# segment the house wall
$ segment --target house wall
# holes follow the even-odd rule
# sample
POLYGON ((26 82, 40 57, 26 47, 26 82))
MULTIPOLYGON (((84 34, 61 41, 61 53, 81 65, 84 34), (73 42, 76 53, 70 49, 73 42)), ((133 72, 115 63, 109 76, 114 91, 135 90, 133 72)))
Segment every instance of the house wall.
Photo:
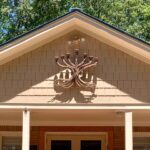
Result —
MULTIPOLYGON (((102 132, 107 132, 108 134, 108 140, 109 150, 124 150, 124 127, 120 126, 109 127, 105 126, 107 127, 53 127, 37 126, 33 126, 31 127, 30 144, 33 145, 38 145, 39 149, 39 150, 42 149, 43 145, 44 138, 45 132, 75 132, 73 131, 82 132, 102 132)), ((0 132, 5 131, 15 131, 13 132, 19 131, 20 133, 21 129, 21 126, 0 126, 0 132)), ((150 132, 150 127, 142 127, 138 126, 140 127, 134 127, 134 132, 150 132)))
MULTIPOLYGON (((36 126, 33 127, 31 127, 30 131, 31 129, 30 134, 30 144, 33 145, 38 145, 40 137, 40 129, 39 131, 40 127, 36 126)), ((0 126, 0 134, 1 136, 1 132, 21 132, 22 131, 22 127, 20 126, 0 126)))
POLYGON ((139 103, 150 102, 150 66, 126 54, 120 50, 114 48, 102 43, 97 40, 79 32, 76 31, 71 33, 57 39, 52 42, 45 45, 14 60, 4 65, 0 66, 0 103, 41 103, 45 104, 52 103, 62 103, 66 102, 77 103, 118 103, 139 103), (82 44, 80 46, 80 54, 86 52, 90 55, 97 56, 99 60, 97 67, 93 69, 89 70, 89 74, 94 77, 94 81, 97 85, 93 94, 90 89, 83 89, 76 87, 67 90, 54 86, 54 78, 58 75, 61 70, 56 64, 54 60, 55 56, 59 56, 68 52, 73 52, 72 47, 68 45, 67 41, 75 35, 77 35, 85 38, 87 40, 82 44))

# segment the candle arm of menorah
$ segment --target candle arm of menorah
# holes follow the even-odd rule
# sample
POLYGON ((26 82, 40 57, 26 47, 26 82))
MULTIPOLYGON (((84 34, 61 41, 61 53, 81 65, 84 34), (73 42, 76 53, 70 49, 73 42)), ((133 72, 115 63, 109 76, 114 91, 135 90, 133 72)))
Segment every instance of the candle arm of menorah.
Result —
POLYGON ((62 81, 67 82, 72 80, 72 76, 71 78, 67 79, 60 78, 55 80, 57 82, 64 82, 62 81))
POLYGON ((72 66, 70 64, 69 66, 69 62, 68 64, 64 58, 62 58, 63 63, 69 68, 72 70, 72 66))
POLYGON ((93 61, 91 59, 90 61, 84 64, 79 66, 79 69, 81 69, 91 64, 92 64, 93 61))
POLYGON ((78 57, 76 57, 75 60, 75 66, 79 65, 78 64, 78 57))
POLYGON ((85 57, 81 62, 82 63, 79 63, 77 67, 80 67, 85 63, 86 59, 85 57))
POLYGON ((69 88, 74 85, 74 82, 70 81, 66 82, 60 83, 58 85, 65 88, 69 88))
POLYGON ((91 60, 83 65, 81 65, 80 64, 79 69, 81 69, 89 65, 96 63, 97 65, 98 59, 99 58, 91 56, 88 58, 91 60))
POLYGON ((65 68, 69 68, 68 67, 67 65, 62 65, 64 64, 59 63, 59 61, 56 61, 56 64, 61 67, 65 68))
POLYGON ((68 85, 62 85, 63 88, 71 88, 74 84, 74 82, 72 82, 68 85))
POLYGON ((66 81, 68 82, 64 82, 60 83, 61 85, 66 86, 70 85, 72 82, 70 81, 66 81))
POLYGON ((93 87, 91 88, 95 87, 95 84, 93 83, 83 81, 81 78, 78 78, 77 81, 78 84, 80 84, 80 86, 85 87, 93 87))
POLYGON ((93 83, 88 82, 84 81, 80 78, 79 77, 80 82, 83 82, 81 83, 85 85, 83 86, 89 86, 87 87, 91 86, 95 86, 95 84, 93 83))
POLYGON ((97 62, 92 63, 94 64, 90 64, 85 66, 81 69, 80 69, 79 73, 82 71, 91 67, 93 67, 97 65, 97 62))
POLYGON ((67 59, 71 66, 74 67, 75 67, 75 65, 71 60, 69 57, 68 59, 67 59))
POLYGON ((75 66, 75 64, 71 61, 70 57, 70 53, 66 53, 66 56, 67 60, 71 66, 75 66))
POLYGON ((82 87, 83 86, 77 78, 75 82, 79 87, 82 87))
POLYGON ((83 83, 82 83, 80 79, 77 79, 77 83, 81 86, 79 87, 85 87, 87 85, 83 83))
POLYGON ((88 85, 90 83, 88 81, 84 81, 80 78, 77 79, 84 85, 88 85))

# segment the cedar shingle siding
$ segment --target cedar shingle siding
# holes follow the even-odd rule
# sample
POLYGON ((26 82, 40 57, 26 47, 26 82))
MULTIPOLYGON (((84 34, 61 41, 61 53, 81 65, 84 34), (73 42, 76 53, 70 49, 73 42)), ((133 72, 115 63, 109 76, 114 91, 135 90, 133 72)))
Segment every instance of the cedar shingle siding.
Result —
POLYGON ((75 102, 80 103, 87 101, 87 102, 91 101, 93 103, 129 103, 150 102, 150 66, 147 64, 128 55, 121 51, 100 42, 99 41, 84 34, 76 32, 74 32, 59 38, 46 45, 41 47, 18 58, 1 66, 0 67, 0 102, 21 103, 47 103, 64 102, 68 102, 74 99, 75 102), (94 79, 97 84, 95 91, 95 95, 92 95, 91 92, 84 89, 73 88, 65 90, 57 87, 54 87, 53 80, 56 74, 58 74, 61 69, 56 65, 53 58, 57 55, 59 56, 69 51, 72 52, 71 47, 68 46, 67 42, 75 33, 85 37, 86 41, 81 47, 80 53, 86 52, 90 55, 97 56, 99 57, 99 61, 96 69, 89 70, 91 76, 94 71, 94 79))

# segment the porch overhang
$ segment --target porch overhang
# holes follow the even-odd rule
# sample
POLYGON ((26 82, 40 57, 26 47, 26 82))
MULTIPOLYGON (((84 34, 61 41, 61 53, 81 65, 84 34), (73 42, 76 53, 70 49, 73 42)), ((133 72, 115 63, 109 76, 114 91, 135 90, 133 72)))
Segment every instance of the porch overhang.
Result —
POLYGON ((42 134, 40 140, 39 149, 42 150, 45 146, 44 147, 45 139, 45 134, 51 130, 49 129, 54 129, 53 132, 58 132, 58 128, 59 129, 63 127, 66 129, 63 131, 67 132, 75 130, 74 132, 79 131, 86 132, 97 131, 105 132, 108 134, 108 138, 109 144, 113 142, 110 139, 112 133, 113 132, 108 130, 111 129, 112 131, 113 126, 115 127, 120 126, 124 126, 125 128, 125 149, 128 150, 133 150, 133 126, 136 127, 145 127, 150 126, 150 123, 148 119, 150 114, 150 110, 126 110, 124 111, 116 109, 111 109, 113 110, 107 109, 72 109, 36 109, 30 109, 30 110, 26 108, 22 110, 23 109, 19 109, 13 110, 15 109, 1 109, 0 112, 0 117, 2 121, 0 122, 0 126, 22 126, 22 149, 24 150, 28 150, 30 146, 30 126, 36 126, 41 127, 41 129, 40 133, 42 134), (90 130, 90 127, 92 127, 92 130, 90 130), (52 127, 56 127, 55 129, 52 127))
POLYGON ((144 109, 144 105, 140 110, 133 106, 127 108, 119 106, 118 107, 102 106, 90 106, 86 107, 82 106, 51 106, 29 107, 17 106, 16 108, 11 106, 12 107, 7 108, 9 107, 0 109, 0 119, 1 117, 0 125, 6 125, 21 126, 22 124, 22 111, 26 111, 26 110, 30 111, 31 115, 31 121, 30 125, 33 126, 124 126, 124 114, 127 112, 132 112, 133 114, 133 125, 136 126, 150 126, 150 122, 148 119, 150 115, 150 110, 148 109, 144 109))

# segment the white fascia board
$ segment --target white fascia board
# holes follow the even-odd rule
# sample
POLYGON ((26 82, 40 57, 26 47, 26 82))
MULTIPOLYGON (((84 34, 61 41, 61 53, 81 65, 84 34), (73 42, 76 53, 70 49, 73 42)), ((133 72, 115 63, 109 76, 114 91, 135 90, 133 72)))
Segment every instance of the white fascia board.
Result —
POLYGON ((70 32, 70 31, 74 30, 76 19, 74 18, 70 20, 62 23, 52 28, 46 30, 29 38, 24 40, 24 41, 18 43, 0 52, 0 65, 1 65, 13 59, 26 53, 43 45, 65 34, 70 32), (8 60, 6 59, 11 58, 8 60))
POLYGON ((100 24, 101 23, 92 22, 92 23, 87 20, 79 19, 78 18, 77 23, 78 27, 77 28, 78 30, 95 38, 104 43, 116 48, 117 49, 122 51, 136 58, 149 64, 150 64, 150 47, 145 44, 138 42, 132 38, 125 35, 116 31, 117 30, 109 29, 109 28, 105 26, 100 24))
POLYGON ((80 13, 76 12, 77 13, 70 14, 70 16, 68 16, 56 21, 50 28, 48 28, 41 32, 29 37, 29 38, 17 43, 16 44, 9 47, 0 52, 0 65, 1 65, 13 59, 26 53, 55 39, 71 31, 76 29, 97 39, 102 42, 103 42, 120 50, 140 60, 149 64, 150 64, 150 47, 126 35, 108 27, 105 25, 80 13))
POLYGON ((130 110, 150 110, 150 105, 128 105, 126 104, 125 106, 121 105, 110 104, 110 105, 105 104, 101 105, 81 105, 83 104, 79 105, 58 105, 60 104, 52 105, 30 105, 22 104, 18 105, 12 104, 14 105, 8 104, 1 105, 3 104, 0 105, 0 110, 6 109, 13 110, 22 110, 26 109, 29 110, 36 110, 40 111, 47 110, 125 110, 123 111, 130 110))

